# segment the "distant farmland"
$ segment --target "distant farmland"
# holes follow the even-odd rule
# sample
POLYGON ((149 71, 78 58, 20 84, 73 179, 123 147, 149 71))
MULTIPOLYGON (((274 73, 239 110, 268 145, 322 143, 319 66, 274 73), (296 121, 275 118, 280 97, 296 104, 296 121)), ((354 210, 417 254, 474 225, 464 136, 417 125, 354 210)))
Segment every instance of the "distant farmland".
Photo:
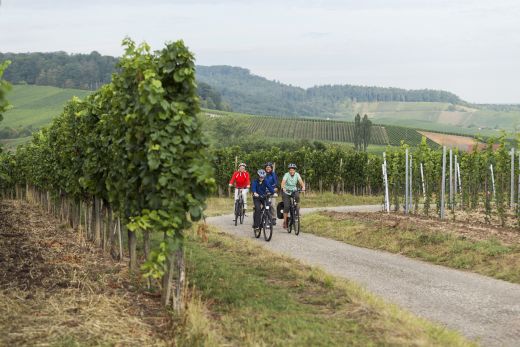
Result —
MULTIPOLYGON (((263 134, 270 137, 285 139, 300 139, 324 141, 354 143, 354 122, 315 119, 295 118, 284 118, 261 116, 256 116, 236 114, 216 111, 208 111, 206 114, 213 118, 218 115, 227 116, 236 116, 238 121, 244 123, 249 134, 263 134)), ((373 124, 371 130, 370 144, 375 145, 391 145, 396 146, 400 145, 402 141, 410 145, 419 145, 423 136, 417 130, 409 128, 396 126, 384 126, 373 124)), ((427 140, 430 146, 436 146, 435 142, 427 140)))

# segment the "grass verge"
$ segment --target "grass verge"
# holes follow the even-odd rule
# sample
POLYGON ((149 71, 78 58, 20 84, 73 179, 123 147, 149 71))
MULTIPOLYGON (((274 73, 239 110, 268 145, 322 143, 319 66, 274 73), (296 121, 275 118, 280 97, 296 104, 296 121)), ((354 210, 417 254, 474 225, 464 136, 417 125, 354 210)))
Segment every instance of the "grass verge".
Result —
MULTIPOLYGON (((329 192, 317 193, 311 192, 313 193, 306 193, 301 195, 301 207, 330 207, 337 206, 358 205, 381 204, 383 198, 380 196, 360 196, 349 194, 334 194, 329 192)), ((207 208, 205 212, 207 216, 214 216, 233 213, 234 203, 233 197, 212 197, 207 200, 207 208)), ((252 206, 251 198, 249 196, 248 201, 249 203, 248 207, 252 206)), ((278 196, 277 202, 281 201, 281 196, 278 196)))
POLYGON ((236 239, 211 228, 206 243, 192 236, 188 239, 186 247, 188 274, 191 284, 205 304, 197 301, 191 318, 184 325, 192 327, 186 335, 184 341, 198 341, 197 345, 222 344, 248 346, 268 345, 273 346, 331 346, 335 345, 362 346, 390 345, 409 346, 467 346, 472 344, 456 333, 418 318, 369 294, 356 285, 331 276, 318 269, 304 265, 296 260, 274 254, 247 240, 236 239))
POLYGON ((433 221, 422 221, 418 219, 396 219, 376 213, 370 214, 359 214, 328 212, 320 212, 304 216, 302 220, 302 229, 306 232, 362 247, 387 251, 454 268, 467 270, 515 283, 520 283, 520 245, 516 243, 506 243, 489 234, 485 239, 480 234, 478 239, 458 231, 455 225, 433 221))

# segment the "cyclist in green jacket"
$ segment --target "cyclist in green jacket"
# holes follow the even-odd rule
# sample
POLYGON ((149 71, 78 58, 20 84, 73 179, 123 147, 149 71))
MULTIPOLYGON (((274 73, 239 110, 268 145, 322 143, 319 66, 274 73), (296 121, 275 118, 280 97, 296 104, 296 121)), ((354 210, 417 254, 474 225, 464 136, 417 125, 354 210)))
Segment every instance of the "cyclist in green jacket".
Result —
POLYGON ((297 186, 299 183, 303 191, 305 191, 305 185, 300 175, 296 172, 297 166, 292 163, 288 165, 289 172, 285 173, 285 174, 282 180, 281 187, 283 192, 282 195, 283 200, 284 222, 283 227, 287 230, 288 212, 288 208, 290 204, 290 196, 293 195, 298 204, 300 200, 297 186))

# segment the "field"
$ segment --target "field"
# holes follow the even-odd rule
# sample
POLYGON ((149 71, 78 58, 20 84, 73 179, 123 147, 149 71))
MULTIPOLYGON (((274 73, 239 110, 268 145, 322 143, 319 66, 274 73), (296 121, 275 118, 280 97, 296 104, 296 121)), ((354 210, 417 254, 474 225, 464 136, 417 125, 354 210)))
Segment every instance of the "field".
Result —
POLYGON ((488 106, 471 107, 433 102, 374 102, 370 103, 352 103, 353 114, 368 114, 376 124, 395 125, 431 131, 458 133, 468 135, 497 136, 502 129, 510 133, 515 131, 520 123, 520 110, 514 107, 509 110, 495 110, 488 106))
POLYGON ((459 149, 465 151, 471 151, 474 146, 477 142, 474 138, 455 135, 451 135, 436 133, 431 132, 419 131, 419 133, 425 136, 429 139, 440 145, 449 145, 454 146, 459 149))
POLYGON ((6 112, 3 120, 0 124, 0 127, 8 127, 31 126, 36 129, 49 124, 53 118, 57 116, 61 113, 66 102, 74 96, 83 97, 91 93, 89 91, 73 89, 65 89, 47 86, 23 85, 14 85, 11 91, 7 94, 7 98, 13 108, 6 112))
MULTIPOLYGON (((345 121, 301 118, 288 118, 257 116, 209 110, 205 110, 206 114, 209 118, 214 120, 221 116, 234 117, 245 126, 249 135, 265 136, 282 139, 291 139, 298 140, 303 139, 324 141, 346 143, 350 144, 354 142, 354 123, 345 121)), ((370 144, 378 146, 399 146, 402 141, 410 145, 418 145, 423 137, 416 129, 398 126, 386 126, 373 124, 371 128, 371 133, 370 144)), ((436 146, 434 142, 428 141, 429 145, 436 146)))

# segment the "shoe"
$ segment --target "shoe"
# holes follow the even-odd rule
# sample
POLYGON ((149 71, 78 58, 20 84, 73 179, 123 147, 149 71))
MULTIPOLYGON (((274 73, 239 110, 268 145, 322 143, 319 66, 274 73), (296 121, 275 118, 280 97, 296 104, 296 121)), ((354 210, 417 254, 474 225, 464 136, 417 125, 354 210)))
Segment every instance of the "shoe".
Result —
POLYGON ((272 221, 272 225, 275 226, 276 226, 277 221, 275 220, 277 219, 273 219, 272 221))

